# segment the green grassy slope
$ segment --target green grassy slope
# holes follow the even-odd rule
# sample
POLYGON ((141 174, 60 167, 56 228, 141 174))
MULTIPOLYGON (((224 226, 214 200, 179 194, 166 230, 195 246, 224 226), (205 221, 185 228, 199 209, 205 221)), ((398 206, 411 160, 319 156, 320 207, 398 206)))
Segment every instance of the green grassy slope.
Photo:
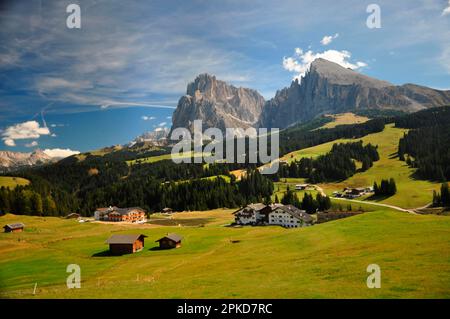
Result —
POLYGON ((301 229, 284 229, 280 227, 255 227, 229 228, 222 225, 232 219, 231 210, 218 210, 210 212, 177 214, 176 218, 206 217, 212 221, 204 227, 174 227, 147 225, 122 226, 93 223, 80 224, 73 220, 7 215, 0 218, 2 224, 21 220, 27 225, 25 233, 0 234, 0 297, 17 298, 217 298, 450 298, 450 218, 435 216, 422 216, 384 210, 301 229), (107 250, 104 240, 116 232, 143 233, 147 235, 145 250, 136 254, 116 257, 92 257, 107 250), (182 248, 168 251, 149 250, 156 245, 153 241, 168 232, 176 232, 184 236, 182 248), (72 263, 81 265, 82 288, 68 290, 65 285, 67 265, 72 263), (382 289, 366 288, 367 265, 377 263, 381 267, 382 289), (36 296, 31 295, 36 282, 36 296), (241 242, 231 244, 230 238, 241 242))
POLYGON ((350 140, 342 139, 297 151, 286 155, 284 159, 290 161, 304 157, 315 157, 327 153, 331 148, 334 143, 351 142, 361 140, 365 143, 371 143, 378 146, 378 151, 380 155, 380 160, 374 163, 373 167, 364 172, 356 174, 343 182, 322 184, 320 185, 326 193, 330 194, 334 191, 341 190, 345 187, 353 187, 372 186, 374 181, 379 181, 383 178, 388 178, 393 177, 396 182, 398 191, 396 195, 385 199, 379 200, 379 202, 398 206, 405 208, 415 208, 423 206, 431 202, 432 198, 432 191, 439 189, 440 184, 421 180, 417 180, 412 177, 415 170, 408 167, 405 162, 399 160, 397 154, 398 141, 407 130, 395 128, 392 124, 388 124, 383 132, 368 135, 360 139, 350 140))
POLYGON ((28 180, 23 178, 17 177, 12 177, 0 176, 0 187, 4 186, 5 187, 13 188, 17 186, 18 185, 24 186, 29 184, 31 182, 28 180))

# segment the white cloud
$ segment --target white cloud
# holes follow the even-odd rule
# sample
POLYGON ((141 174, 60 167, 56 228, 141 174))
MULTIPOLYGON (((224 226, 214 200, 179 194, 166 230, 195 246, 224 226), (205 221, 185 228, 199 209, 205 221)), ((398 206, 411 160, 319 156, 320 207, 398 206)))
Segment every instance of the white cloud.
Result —
POLYGON ((321 41, 320 41, 322 45, 326 45, 330 44, 333 40, 337 38, 339 35, 337 32, 335 35, 325 36, 323 37, 321 41))
POLYGON ((443 10, 442 15, 443 16, 450 14, 450 0, 448 0, 448 2, 447 7, 443 10))
POLYGON ((156 119, 156 117, 152 116, 142 116, 141 119, 145 121, 148 121, 156 119))
POLYGON ((161 131, 164 129, 161 127, 156 128, 154 131, 157 132, 161 131))
POLYGON ((65 149, 55 148, 53 149, 45 149, 43 152, 47 155, 53 158, 63 158, 80 153, 79 151, 75 151, 70 149, 65 149))
POLYGON ((24 147, 34 147, 38 145, 38 142, 37 141, 33 141, 24 145, 26 146, 24 147))
POLYGON ((4 143, 8 146, 15 146, 15 140, 22 139, 38 139, 42 135, 50 135, 50 130, 46 127, 40 127, 40 124, 36 121, 28 121, 21 123, 17 124, 7 127, 2 133, 4 143))
POLYGON ((166 125, 168 123, 166 122, 162 122, 158 124, 158 126, 162 127, 166 125))
POLYGON ((16 146, 15 141, 13 139, 5 138, 7 139, 3 139, 6 146, 8 146, 12 147, 16 146))
POLYGON ((172 119, 172 116, 168 116, 165 118, 169 119, 172 119))
POLYGON ((308 71, 311 64, 314 60, 318 58, 322 58, 338 64, 346 68, 355 69, 359 69, 368 65, 364 62, 360 61, 354 62, 355 63, 350 62, 351 54, 349 51, 344 50, 340 51, 334 50, 327 50, 323 52, 318 52, 316 53, 311 50, 305 52, 300 48, 295 48, 295 57, 283 57, 283 66, 287 71, 298 73, 294 78, 300 79, 308 71))

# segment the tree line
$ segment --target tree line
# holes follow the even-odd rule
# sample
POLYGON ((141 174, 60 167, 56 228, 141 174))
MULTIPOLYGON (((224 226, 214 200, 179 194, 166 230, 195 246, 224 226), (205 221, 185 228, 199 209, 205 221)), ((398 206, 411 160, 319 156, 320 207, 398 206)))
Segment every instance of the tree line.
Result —
POLYGON ((303 158, 299 160, 295 160, 286 165, 281 165, 277 177, 307 178, 309 182, 314 183, 345 180, 355 174, 357 170, 354 160, 362 162, 360 171, 365 171, 373 166, 373 162, 379 160, 379 155, 376 147, 371 144, 363 145, 362 141, 351 143, 341 143, 333 144, 332 149, 326 154, 315 159, 311 158, 303 158))
MULTIPOLYGON (((308 193, 304 193, 303 199, 300 201, 296 193, 288 188, 281 201, 282 204, 287 205, 292 205, 305 211, 310 214, 314 213, 318 210, 321 211, 325 211, 331 208, 331 201, 328 196, 324 196, 318 193, 315 199, 312 194, 308 193)), ((276 195, 275 202, 278 203, 278 198, 276 195)))
POLYGON ((391 196, 395 194, 396 194, 397 190, 395 179, 391 178, 389 180, 385 179, 382 179, 379 185, 376 181, 373 186, 375 196, 391 196))
POLYGON ((440 193, 433 190, 433 206, 436 207, 450 207, 450 194, 449 187, 448 183, 443 183, 441 184, 440 193))
POLYGON ((446 106, 422 111, 401 117, 397 118, 395 122, 396 127, 406 128, 411 129, 399 140, 398 151, 399 159, 406 162, 411 167, 417 169, 415 174, 418 178, 439 181, 445 181, 450 180, 450 106, 446 106))

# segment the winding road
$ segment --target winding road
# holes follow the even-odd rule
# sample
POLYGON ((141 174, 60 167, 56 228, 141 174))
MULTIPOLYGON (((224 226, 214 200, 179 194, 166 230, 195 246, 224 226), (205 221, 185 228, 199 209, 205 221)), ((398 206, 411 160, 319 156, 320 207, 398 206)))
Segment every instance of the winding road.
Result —
MULTIPOLYGON (((385 207, 393 209, 404 212, 406 212, 417 215, 418 213, 414 210, 422 209, 427 207, 431 204, 428 204, 422 207, 410 209, 406 209, 398 206, 392 205, 387 204, 377 203, 366 201, 356 200, 343 198, 331 197, 332 199, 350 202, 354 202, 356 203, 373 205, 378 206, 385 207)), ((321 187, 316 185, 313 185, 318 192, 323 196, 327 196, 321 187)))

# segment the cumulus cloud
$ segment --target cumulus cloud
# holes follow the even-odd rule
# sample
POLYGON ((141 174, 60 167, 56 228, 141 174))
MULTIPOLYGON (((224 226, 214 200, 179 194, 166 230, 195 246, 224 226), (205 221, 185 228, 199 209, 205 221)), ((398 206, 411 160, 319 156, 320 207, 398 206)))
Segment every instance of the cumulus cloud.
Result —
POLYGON ((301 79, 309 69, 311 64, 314 60, 318 58, 322 58, 338 64, 345 68, 349 68, 355 70, 367 66, 366 62, 359 61, 355 62, 350 62, 351 54, 349 51, 344 50, 340 51, 334 50, 327 50, 323 52, 318 52, 316 53, 311 50, 305 52, 300 48, 296 48, 294 57, 283 57, 283 66, 287 71, 298 73, 294 78, 301 79))
POLYGON ((450 13, 450 0, 448 0, 448 2, 447 7, 443 10, 442 15, 442 16, 449 15, 450 13))
POLYGON ((166 125, 168 123, 166 122, 162 122, 158 124, 158 126, 162 127, 166 125))
POLYGON ((152 116, 142 116, 141 119, 145 121, 148 121, 156 119, 156 117, 152 116))
POLYGON ((6 146, 8 146, 12 147, 16 146, 15 141, 13 139, 5 138, 3 139, 6 146))
POLYGON ((33 141, 24 145, 26 146, 24 147, 34 147, 38 145, 38 142, 37 141, 33 141))
POLYGON ((2 133, 3 140, 6 146, 15 146, 15 140, 22 139, 38 139, 42 135, 50 135, 50 131, 49 131, 48 127, 41 127, 37 121, 29 121, 20 123, 7 127, 2 133))
POLYGON ((75 151, 67 148, 68 149, 53 148, 55 149, 45 149, 43 152, 47 155, 53 158, 63 158, 80 153, 79 151, 75 151))
POLYGON ((337 32, 335 35, 325 36, 323 37, 321 41, 320 41, 322 45, 326 45, 330 44, 333 40, 337 38, 339 35, 337 32))

